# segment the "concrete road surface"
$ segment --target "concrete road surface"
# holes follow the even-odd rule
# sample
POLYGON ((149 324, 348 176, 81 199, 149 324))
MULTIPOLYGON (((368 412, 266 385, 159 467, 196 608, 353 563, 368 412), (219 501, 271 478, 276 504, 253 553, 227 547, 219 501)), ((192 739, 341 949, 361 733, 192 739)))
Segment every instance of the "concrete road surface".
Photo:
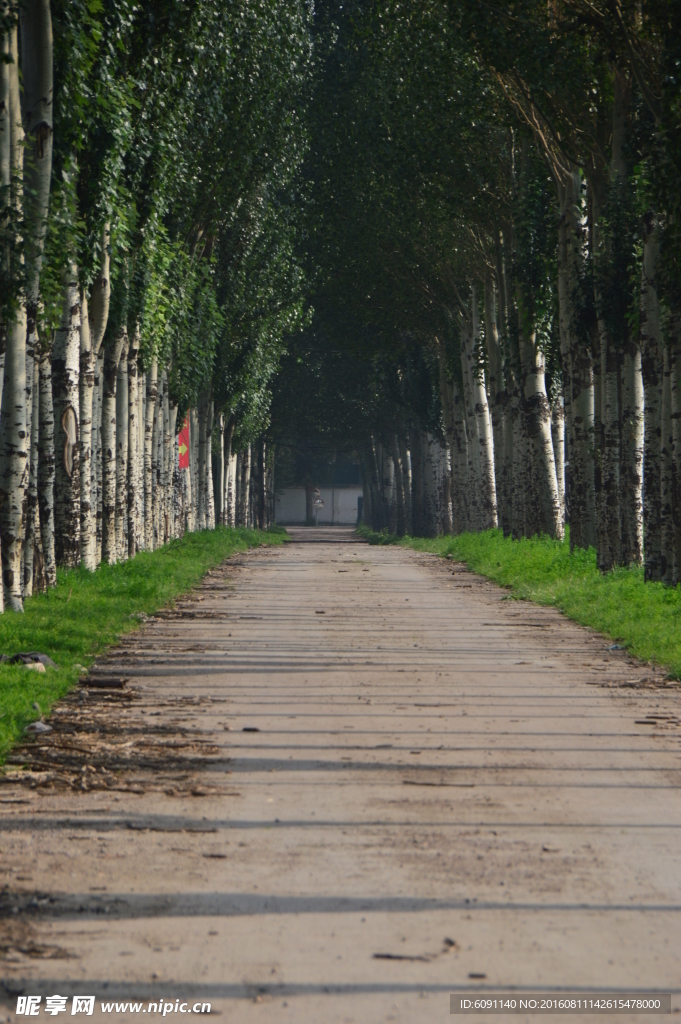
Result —
MULTIPOLYGON (((450 995, 495 998, 508 991, 576 998, 579 994, 672 993, 672 1006, 681 1009, 681 763, 679 690, 656 671, 550 610, 508 599, 507 593, 456 565, 400 548, 363 546, 348 530, 297 530, 283 549, 262 548, 230 560, 180 606, 149 621, 93 672, 96 683, 61 702, 52 719, 54 731, 13 758, 27 766, 0 785, 0 943, 3 1013, 14 1022, 18 996, 45 997, 69 997, 61 1019, 72 1018, 73 995, 96 996, 94 1017, 112 1020, 186 1019, 181 1012, 206 1004, 224 1021, 303 1024, 398 1022, 433 1024, 450 1020, 450 995)), ((608 1021, 653 1020, 617 1012, 608 1021)), ((498 1021, 512 1017, 486 1014, 465 1020, 498 1021)), ((549 1020, 523 1013, 512 1020, 549 1020)))

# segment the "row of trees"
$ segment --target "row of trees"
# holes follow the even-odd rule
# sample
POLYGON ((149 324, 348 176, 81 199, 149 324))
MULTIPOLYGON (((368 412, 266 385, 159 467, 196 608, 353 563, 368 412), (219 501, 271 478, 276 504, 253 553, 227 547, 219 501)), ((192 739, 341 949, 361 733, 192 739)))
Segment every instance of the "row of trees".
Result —
POLYGON ((265 523, 271 466, 261 440, 268 420, 270 386, 288 335, 304 323, 303 273, 296 252, 299 171, 306 147, 305 113, 312 67, 310 12, 303 0, 239 0, 230 6, 216 0, 0 0, 0 392, 0 533, 4 603, 19 611, 31 592, 56 583, 56 565, 94 567, 152 549, 181 532, 222 522, 265 523), (190 471, 179 470, 177 431, 189 409, 190 471))
POLYGON ((362 398, 363 439, 355 441, 365 466, 365 509, 375 525, 422 531, 501 528, 517 537, 543 532, 560 538, 568 514, 571 545, 596 547, 600 569, 645 562, 645 577, 675 584, 681 579, 681 209, 681 20, 680 6, 659 0, 565 0, 480 3, 442 0, 356 2, 318 18, 318 46, 325 63, 313 107, 309 176, 314 182, 309 221, 311 271, 317 275, 315 334, 363 365, 352 386, 362 398))

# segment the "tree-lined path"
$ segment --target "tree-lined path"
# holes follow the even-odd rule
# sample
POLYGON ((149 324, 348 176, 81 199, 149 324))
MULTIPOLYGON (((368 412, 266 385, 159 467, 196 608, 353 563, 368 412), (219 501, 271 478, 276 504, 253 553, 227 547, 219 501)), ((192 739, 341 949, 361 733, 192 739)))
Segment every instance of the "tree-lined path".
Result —
POLYGON ((518 605, 501 590, 458 567, 402 548, 362 546, 350 531, 293 531, 294 541, 323 540, 256 550, 224 564, 179 609, 146 624, 92 673, 129 680, 121 689, 89 688, 62 701, 51 719, 55 730, 31 749, 32 781, 0 788, 0 855, 6 888, 0 919, 5 993, 92 994, 114 1000, 205 1000, 228 1021, 325 1022, 448 1021, 450 992, 474 989, 671 989, 679 1006, 678 951, 681 935, 679 690, 653 671, 547 608, 518 605))

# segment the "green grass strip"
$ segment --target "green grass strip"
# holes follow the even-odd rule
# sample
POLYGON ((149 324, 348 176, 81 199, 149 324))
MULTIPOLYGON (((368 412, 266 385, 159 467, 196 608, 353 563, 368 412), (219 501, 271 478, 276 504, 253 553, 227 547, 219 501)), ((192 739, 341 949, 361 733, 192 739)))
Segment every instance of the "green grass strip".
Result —
POLYGON ((569 551, 569 538, 562 542, 543 536, 518 541, 503 537, 499 530, 426 539, 409 537, 400 539, 385 533, 377 534, 361 525, 357 533, 371 543, 397 543, 465 563, 470 569, 511 590, 514 597, 557 607, 572 619, 607 635, 638 657, 665 667, 673 678, 681 678, 681 585, 671 589, 660 583, 645 582, 642 568, 618 568, 606 574, 598 573, 595 549, 569 551))
POLYGON ((275 528, 267 532, 219 527, 215 530, 187 534, 152 553, 141 552, 134 559, 113 566, 102 565, 94 573, 80 569, 58 572, 57 587, 27 600, 24 614, 8 611, 0 617, 0 653, 10 655, 22 651, 38 651, 49 655, 60 668, 39 673, 22 666, 0 665, 0 763, 10 748, 21 736, 27 724, 40 717, 32 705, 37 701, 43 714, 47 714, 52 704, 74 686, 80 673, 79 665, 87 667, 100 652, 140 625, 139 613, 152 614, 195 586, 207 572, 235 553, 261 544, 281 544, 286 538, 285 530, 275 528))

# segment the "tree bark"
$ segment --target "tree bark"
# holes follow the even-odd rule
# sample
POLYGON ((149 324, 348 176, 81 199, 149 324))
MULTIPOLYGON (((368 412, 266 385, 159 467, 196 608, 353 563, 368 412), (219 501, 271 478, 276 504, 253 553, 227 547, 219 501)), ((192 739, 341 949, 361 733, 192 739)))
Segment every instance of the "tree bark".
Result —
POLYGON ((207 449, 207 428, 209 400, 205 393, 201 398, 199 404, 199 446, 198 469, 198 530, 205 530, 208 526, 207 487, 207 460, 209 456, 207 449))
POLYGON ((80 362, 79 388, 80 428, 80 557, 82 567, 92 572, 96 567, 96 502, 93 502, 92 440, 93 430, 93 402, 95 386, 95 375, 97 354, 93 348, 90 327, 90 319, 86 294, 81 293, 80 362))
POLYGON ((681 583, 681 322, 677 310, 672 319, 671 342, 671 407, 673 454, 673 519, 675 531, 674 544, 673 585, 681 583))
POLYGON ((258 480, 257 525, 260 530, 265 530, 267 526, 266 515, 267 505, 266 482, 266 446, 264 441, 258 442, 258 480))
POLYGON ((129 410, 128 377, 128 353, 129 345, 127 331, 118 362, 116 386, 116 486, 115 511, 116 555, 118 562, 128 559, 128 492, 129 410))
MULTIPOLYGON (((28 439, 26 435, 26 339, 27 325, 26 306, 21 300, 13 319, 6 327, 6 349, 0 427, 0 523, 4 605, 23 612, 22 589, 22 570, 23 523, 25 495, 28 479, 28 439)), ((9 55, 12 61, 8 66, 10 172, 15 176, 10 189, 10 199, 20 220, 22 215, 23 145, 23 133, 20 104, 17 38, 17 29, 15 25, 9 32, 9 55)))
POLYGON ((102 417, 102 560, 109 564, 115 564, 118 559, 116 528, 117 454, 117 387, 118 367, 123 351, 127 354, 127 331, 122 327, 114 340, 105 346, 104 353, 102 417))
POLYGON ((640 329, 641 341, 641 363, 644 392, 644 458, 643 509, 644 531, 644 574, 646 580, 661 580, 664 574, 661 559, 661 427, 663 370, 659 306, 655 285, 655 274, 658 245, 658 231, 654 215, 650 212, 644 219, 644 252, 642 268, 640 329))
POLYGON ((48 588, 56 585, 56 570, 54 520, 54 494, 55 472, 54 426, 52 393, 51 354, 50 346, 43 341, 40 351, 39 374, 39 427, 38 502, 45 576, 48 588))
POLYGON ((144 526, 145 550, 154 551, 153 471, 153 429, 158 390, 158 368, 155 360, 146 375, 146 398, 145 421, 144 454, 144 526))
POLYGON ((97 567, 97 475, 95 461, 101 421, 101 410, 95 402, 97 382, 97 364, 108 319, 110 285, 109 278, 109 224, 104 227, 102 242, 102 264, 91 290, 91 301, 89 305, 85 294, 81 292, 80 369, 79 384, 80 422, 80 547, 81 565, 91 571, 97 567))
POLYGON ((55 430, 55 537, 57 562, 67 567, 77 566, 80 556, 80 502, 79 435, 79 375, 81 314, 80 295, 76 267, 71 265, 65 285, 64 306, 61 324, 55 335, 52 364, 52 378, 55 430))
POLYGON ((601 492, 600 513, 598 525, 598 566, 603 573, 622 563, 621 493, 620 474, 621 457, 619 387, 619 355, 602 320, 598 320, 601 351, 601 419, 600 484, 601 492))
POLYGON ((530 461, 530 472, 533 485, 526 511, 526 530, 528 534, 543 533, 562 539, 563 527, 551 433, 551 412, 546 390, 544 357, 537 344, 533 326, 529 328, 521 299, 519 303, 521 310, 520 352, 523 381, 524 412, 530 461))
POLYGON ((93 486, 92 493, 95 506, 96 534, 96 564, 100 565, 102 558, 102 490, 103 468, 102 445, 102 417, 103 397, 104 353, 101 349, 96 361, 95 386, 93 401, 93 430, 92 434, 93 450, 93 486))
POLYGON ((410 535, 413 533, 411 500, 412 496, 411 463, 409 450, 406 439, 404 424, 401 423, 398 438, 401 465, 403 478, 404 500, 405 530, 406 534, 410 535))
POLYGON ((492 278, 489 274, 485 280, 485 336, 489 370, 487 381, 493 438, 495 485, 498 524, 507 536, 510 532, 510 510, 508 506, 508 495, 505 477, 506 473, 504 433, 504 408, 508 397, 505 389, 501 349, 497 325, 496 304, 492 278))
MULTIPOLYGON (((33 410, 39 411, 39 401, 34 401, 34 392, 38 392, 38 377, 36 373, 37 318, 40 274, 46 229, 52 164, 53 84, 53 61, 52 30, 49 0, 27 0, 19 7, 21 29, 23 121, 26 147, 23 171, 24 250, 26 269, 26 438, 38 440, 38 421, 33 431, 33 410)), ((26 513, 24 518, 27 544, 24 556, 24 592, 29 597, 33 588, 33 566, 36 541, 36 527, 39 517, 37 501, 37 455, 28 445, 30 470, 27 476, 26 513)))
POLYGON ((235 417, 230 414, 224 433, 224 456, 225 468, 223 496, 223 509, 222 524, 226 526, 232 526, 230 515, 230 489, 233 471, 232 466, 232 444, 235 425, 235 417))
POLYGON ((424 500, 423 496, 424 488, 421 432, 418 426, 412 425, 410 432, 410 450, 412 473, 412 523, 413 535, 417 537, 424 536, 424 500))
POLYGON ((578 171, 572 171, 560 196, 561 216, 559 230, 558 267, 559 321, 564 383, 566 427, 569 457, 569 493, 570 549, 597 547, 594 457, 595 442, 593 358, 588 346, 584 346, 574 328, 574 296, 577 292, 583 239, 578 202, 581 189, 581 181, 578 171))
POLYGON ((161 517, 162 495, 161 479, 162 473, 163 438, 163 407, 164 373, 162 370, 158 380, 157 393, 153 413, 152 440, 152 498, 153 520, 153 551, 161 545, 161 517))
POLYGON ((563 394, 556 396, 551 406, 551 429, 559 499, 563 524, 565 524, 565 467, 564 463, 565 439, 565 424, 563 394))
POLYGON ((176 504, 178 492, 179 472, 179 452, 177 436, 177 427, 178 405, 169 403, 169 466, 168 470, 169 478, 168 486, 169 490, 169 534, 171 538, 178 535, 175 524, 178 518, 176 511, 176 504))
POLYGON ((128 533, 127 541, 128 557, 133 558, 140 547, 139 495, 140 483, 140 476, 139 385, 138 357, 140 341, 139 325, 137 325, 130 341, 127 357, 128 419, 127 492, 126 496, 128 533))
POLYGON ((401 537, 405 535, 406 529, 405 498, 404 474, 398 436, 395 434, 391 434, 391 450, 395 476, 396 502, 396 534, 401 537))
POLYGON ((251 525, 250 519, 251 489, 251 469, 252 449, 250 443, 242 453, 241 466, 241 480, 240 501, 241 505, 240 516, 240 524, 248 529, 251 525))
POLYGON ((212 436, 213 414, 213 403, 211 399, 208 406, 206 429, 206 478, 205 485, 207 518, 206 527, 213 530, 215 526, 215 517, 214 494, 212 475, 212 436))
POLYGON ((630 340, 624 352, 622 374, 622 463, 621 478, 624 497, 622 504, 622 560, 625 565, 641 565, 643 558, 643 456, 644 438, 643 383, 641 373, 641 350, 638 343, 630 340))
POLYGON ((662 582, 669 586, 672 585, 674 576, 675 532, 673 499, 674 491, 674 462, 671 403, 672 399, 672 379, 671 352, 669 344, 663 346, 663 377, 661 423, 661 453, 660 457, 661 475, 661 503, 660 507, 661 565, 660 574, 662 582))
POLYGON ((40 393, 39 382, 39 363, 36 358, 34 370, 34 382, 32 394, 32 407, 28 488, 26 545, 24 559, 24 599, 31 597, 34 590, 45 590, 44 564, 40 533, 40 522, 38 502, 39 429, 39 397, 40 393))

